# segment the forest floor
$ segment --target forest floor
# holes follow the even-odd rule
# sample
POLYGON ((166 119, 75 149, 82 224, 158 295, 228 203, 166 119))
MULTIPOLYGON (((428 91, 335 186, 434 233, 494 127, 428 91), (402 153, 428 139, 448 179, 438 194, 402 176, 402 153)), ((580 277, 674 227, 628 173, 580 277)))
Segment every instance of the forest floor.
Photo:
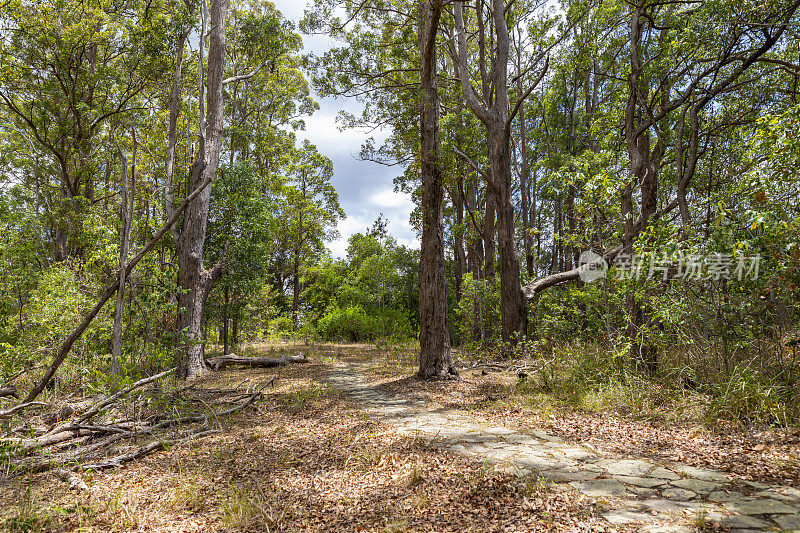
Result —
POLYGON ((399 350, 378 350, 367 346, 331 345, 309 347, 284 345, 270 347, 271 352, 306 353, 311 361, 272 369, 235 369, 212 373, 201 381, 206 390, 277 379, 252 408, 212 423, 222 432, 178 444, 116 469, 82 474, 88 489, 76 492, 50 473, 16 475, 0 480, 0 529, 26 531, 651 531, 728 530, 738 528, 772 530, 800 528, 800 491, 797 437, 790 431, 711 430, 691 424, 676 426, 626 415, 543 408, 520 401, 517 374, 465 370, 460 381, 427 383, 407 377, 413 373, 412 354, 399 350))

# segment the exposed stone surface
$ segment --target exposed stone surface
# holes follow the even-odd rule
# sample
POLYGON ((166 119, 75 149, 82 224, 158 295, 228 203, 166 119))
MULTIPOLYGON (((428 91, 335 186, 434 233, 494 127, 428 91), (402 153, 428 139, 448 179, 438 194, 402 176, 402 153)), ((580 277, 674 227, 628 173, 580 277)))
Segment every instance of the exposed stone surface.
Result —
POLYGON ((685 465, 679 465, 674 469, 679 473, 684 474, 685 476, 705 481, 718 482, 727 482, 728 478, 724 473, 714 470, 706 469, 685 465))
POLYGON ((662 495, 670 499, 682 501, 687 500, 695 499, 698 495, 690 490, 679 488, 670 488, 662 491, 662 495))
POLYGON ((608 522, 614 525, 621 525, 639 522, 645 523, 652 522, 655 518, 651 515, 652 514, 621 509, 623 510, 614 510, 604 513, 603 516, 608 522))
POLYGON ((759 499, 748 501, 733 501, 725 504, 726 509, 745 515, 780 514, 796 514, 800 513, 798 509, 776 500, 764 499, 759 499))
POLYGON ((650 526, 645 526, 639 529, 637 533, 692 533, 696 530, 687 526, 677 525, 668 525, 664 526, 654 525, 648 525, 650 526))
POLYGON ((617 476, 616 479, 624 483, 629 485, 633 485, 637 487, 649 488, 653 488, 659 486, 664 485, 666 481, 662 479, 647 477, 625 476, 617 476))
POLYGON ((742 515, 722 515, 715 512, 711 512, 706 515, 706 522, 717 523, 729 528, 740 529, 761 530, 774 529, 770 523, 762 519, 750 516, 742 515))
POLYGON ((688 478, 671 481, 671 485, 694 492, 699 493, 707 494, 718 489, 721 485, 717 483, 692 478, 688 478))
POLYGON ((790 531, 800 530, 800 516, 795 514, 796 515, 773 515, 772 518, 777 524, 780 529, 790 531))
POLYGON ((654 465, 645 461, 625 459, 620 460, 612 459, 604 459, 597 462, 596 465, 604 469, 610 474, 616 476, 641 476, 646 474, 654 468, 654 465))
POLYGON ((595 479, 584 481, 570 482, 571 485, 581 492, 593 498, 610 498, 624 494, 626 491, 625 487, 618 481, 611 479, 595 479))
POLYGON ((676 480, 682 477, 673 471, 663 467, 657 467, 648 473, 650 477, 668 480, 676 480))
POLYGON ((740 492, 736 491, 726 491, 718 490, 711 493, 708 497, 708 501, 719 502, 729 502, 742 500, 747 497, 740 492))
POLYGON ((428 411, 426 402, 391 397, 364 383, 356 365, 342 365, 329 376, 330 383, 363 404, 367 412, 396 427, 399 433, 422 439, 441 449, 473 457, 482 463, 492 464, 494 468, 519 476, 535 476, 552 481, 554 490, 577 490, 589 497, 601 500, 607 511, 602 515, 610 524, 628 529, 640 525, 639 533, 687 533, 695 530, 694 525, 702 516, 733 531, 800 530, 800 490, 744 480, 746 486, 757 491, 756 496, 746 496, 730 483, 727 475, 716 470, 680 464, 661 465, 645 460, 615 457, 590 447, 565 443, 563 439, 540 431, 522 432, 503 427, 485 427, 456 411, 428 411))

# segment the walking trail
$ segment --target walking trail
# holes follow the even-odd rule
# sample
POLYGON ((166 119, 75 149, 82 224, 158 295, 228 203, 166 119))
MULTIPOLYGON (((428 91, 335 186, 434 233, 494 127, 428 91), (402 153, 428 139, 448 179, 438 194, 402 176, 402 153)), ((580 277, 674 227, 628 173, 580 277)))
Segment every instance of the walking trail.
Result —
POLYGON ((637 526, 640 533, 678 533, 694 531, 705 524, 718 523, 733 531, 800 531, 800 490, 790 487, 769 485, 747 481, 735 483, 724 472, 674 463, 665 464, 636 459, 626 459, 565 441, 559 437, 536 431, 523 433, 506 428, 478 424, 456 411, 426 409, 425 403, 389 396, 366 383, 357 364, 339 363, 329 375, 330 384, 360 402, 369 414, 398 429, 401 433, 425 438, 436 447, 467 456, 521 476, 534 475, 558 484, 566 484, 601 503, 606 510, 602 516, 612 524, 627 529, 637 526))

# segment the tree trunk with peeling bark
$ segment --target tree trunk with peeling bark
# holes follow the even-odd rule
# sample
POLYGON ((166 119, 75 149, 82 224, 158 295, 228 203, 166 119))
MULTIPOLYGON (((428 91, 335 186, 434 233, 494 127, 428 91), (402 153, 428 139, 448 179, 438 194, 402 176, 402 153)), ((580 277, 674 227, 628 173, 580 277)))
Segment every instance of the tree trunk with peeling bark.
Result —
POLYGON ((443 212, 443 190, 442 175, 439 159, 439 105, 436 78, 436 38, 443 0, 421 0, 419 10, 419 41, 421 57, 421 143, 420 156, 422 183, 422 236, 421 240, 419 294, 420 326, 420 362, 418 375, 424 379, 450 379, 458 376, 452 357, 447 319, 446 272, 444 253, 443 212))
MULTIPOLYGON (((211 187, 206 187, 186 209, 183 225, 177 244, 178 251, 179 283, 181 290, 179 297, 180 323, 185 342, 180 361, 180 375, 190 378, 200 376, 208 371, 203 355, 204 351, 202 327, 205 304, 212 286, 221 273, 224 263, 224 259, 208 271, 202 263, 211 193, 211 187)), ((203 84, 207 88, 207 112, 200 115, 205 128, 201 128, 200 146, 197 158, 193 164, 187 179, 187 191, 192 192, 207 178, 215 175, 218 169, 222 142, 223 124, 223 80, 226 38, 225 24, 229 0, 212 0, 209 12, 210 25, 207 70, 207 80, 203 83, 202 61, 200 65, 201 74, 199 86, 202 95, 203 84)))

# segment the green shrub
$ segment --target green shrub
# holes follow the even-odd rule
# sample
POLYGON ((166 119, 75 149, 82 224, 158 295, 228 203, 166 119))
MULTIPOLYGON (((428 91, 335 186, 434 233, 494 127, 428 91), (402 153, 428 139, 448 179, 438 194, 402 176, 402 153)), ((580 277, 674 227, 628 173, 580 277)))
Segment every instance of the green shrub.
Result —
POLYGON ((361 342, 373 340, 381 335, 381 318, 368 315, 361 306, 348 306, 343 308, 337 307, 329 308, 319 321, 317 325, 317 330, 324 340, 335 340, 355 342, 361 342))

